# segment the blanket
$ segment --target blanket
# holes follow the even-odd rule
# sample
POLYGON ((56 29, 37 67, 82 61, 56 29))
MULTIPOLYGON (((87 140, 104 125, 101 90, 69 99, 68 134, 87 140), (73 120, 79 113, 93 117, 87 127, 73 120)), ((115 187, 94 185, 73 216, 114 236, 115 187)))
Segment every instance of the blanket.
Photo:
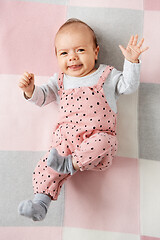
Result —
POLYGON ((159 76, 160 72, 159 62, 160 58, 159 38, 160 34, 159 24, 160 20, 160 1, 156 0, 80 0, 0 0, 0 83, 1 87, 0 96, 0 240, 14 239, 19 240, 82 240, 107 240, 160 240, 160 146, 160 80, 159 76), (118 102, 118 133, 119 149, 111 167, 107 170, 102 172, 83 171, 77 173, 65 183, 57 201, 53 201, 44 222, 35 222, 18 215, 17 208, 20 201, 33 198, 32 179, 32 173, 38 161, 48 149, 52 136, 52 129, 56 122, 57 106, 53 103, 43 108, 40 108, 25 101, 22 92, 18 87, 18 81, 25 71, 35 73, 36 84, 40 85, 47 82, 48 78, 59 70, 54 52, 54 37, 58 29, 70 17, 76 17, 87 23, 95 30, 100 47, 99 62, 111 65, 122 71, 124 59, 118 45, 126 46, 131 35, 137 33, 140 39, 143 35, 145 39, 145 45, 151 48, 141 57, 141 82, 138 91, 130 95, 121 96, 118 102))

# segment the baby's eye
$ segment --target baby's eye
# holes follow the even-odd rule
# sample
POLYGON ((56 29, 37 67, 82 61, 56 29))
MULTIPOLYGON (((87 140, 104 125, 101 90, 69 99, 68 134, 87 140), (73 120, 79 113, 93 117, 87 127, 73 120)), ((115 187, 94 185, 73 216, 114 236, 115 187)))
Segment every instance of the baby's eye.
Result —
POLYGON ((61 52, 60 55, 63 56, 67 55, 67 52, 61 52))
POLYGON ((86 50, 81 48, 76 51, 78 52, 84 52, 86 50))

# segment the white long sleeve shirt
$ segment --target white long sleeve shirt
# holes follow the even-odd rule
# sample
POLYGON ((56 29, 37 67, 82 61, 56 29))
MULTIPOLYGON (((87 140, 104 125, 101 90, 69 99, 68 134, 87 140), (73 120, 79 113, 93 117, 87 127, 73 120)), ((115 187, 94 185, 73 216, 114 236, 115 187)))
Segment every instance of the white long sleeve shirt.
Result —
MULTIPOLYGON (((117 114, 117 105, 116 103, 119 96, 123 94, 130 94, 136 91, 140 83, 140 63, 131 63, 125 59, 123 69, 123 71, 119 71, 114 68, 113 69, 106 80, 103 86, 104 93, 107 101, 111 109, 117 114)), ((56 73, 49 79, 48 83, 41 86, 35 86, 35 88, 32 97, 28 101, 32 102, 39 106, 44 106, 54 101, 59 103, 60 99, 58 93, 59 88, 58 83, 58 74, 56 73)), ((72 77, 64 74, 63 82, 64 90, 87 86, 90 87, 96 84, 105 69, 106 65, 101 64, 95 72, 89 75, 82 77, 72 77)))

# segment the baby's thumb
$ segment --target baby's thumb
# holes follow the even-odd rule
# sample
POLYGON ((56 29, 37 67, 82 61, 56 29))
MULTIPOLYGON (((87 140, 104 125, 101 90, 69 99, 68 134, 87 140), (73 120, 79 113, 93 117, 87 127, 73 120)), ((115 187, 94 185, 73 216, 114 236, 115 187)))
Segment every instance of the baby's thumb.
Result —
POLYGON ((32 82, 34 82, 34 74, 33 73, 29 73, 29 80, 32 82))
POLYGON ((123 54, 124 55, 125 55, 125 51, 126 51, 124 47, 121 45, 119 45, 119 47, 121 51, 123 54))

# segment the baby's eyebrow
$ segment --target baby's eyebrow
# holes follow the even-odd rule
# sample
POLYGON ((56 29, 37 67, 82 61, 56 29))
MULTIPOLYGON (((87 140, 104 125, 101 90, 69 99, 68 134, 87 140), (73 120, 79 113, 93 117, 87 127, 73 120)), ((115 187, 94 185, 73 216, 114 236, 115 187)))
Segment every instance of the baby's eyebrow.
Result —
POLYGON ((58 52, 67 52, 69 50, 67 49, 62 49, 58 50, 58 52))

